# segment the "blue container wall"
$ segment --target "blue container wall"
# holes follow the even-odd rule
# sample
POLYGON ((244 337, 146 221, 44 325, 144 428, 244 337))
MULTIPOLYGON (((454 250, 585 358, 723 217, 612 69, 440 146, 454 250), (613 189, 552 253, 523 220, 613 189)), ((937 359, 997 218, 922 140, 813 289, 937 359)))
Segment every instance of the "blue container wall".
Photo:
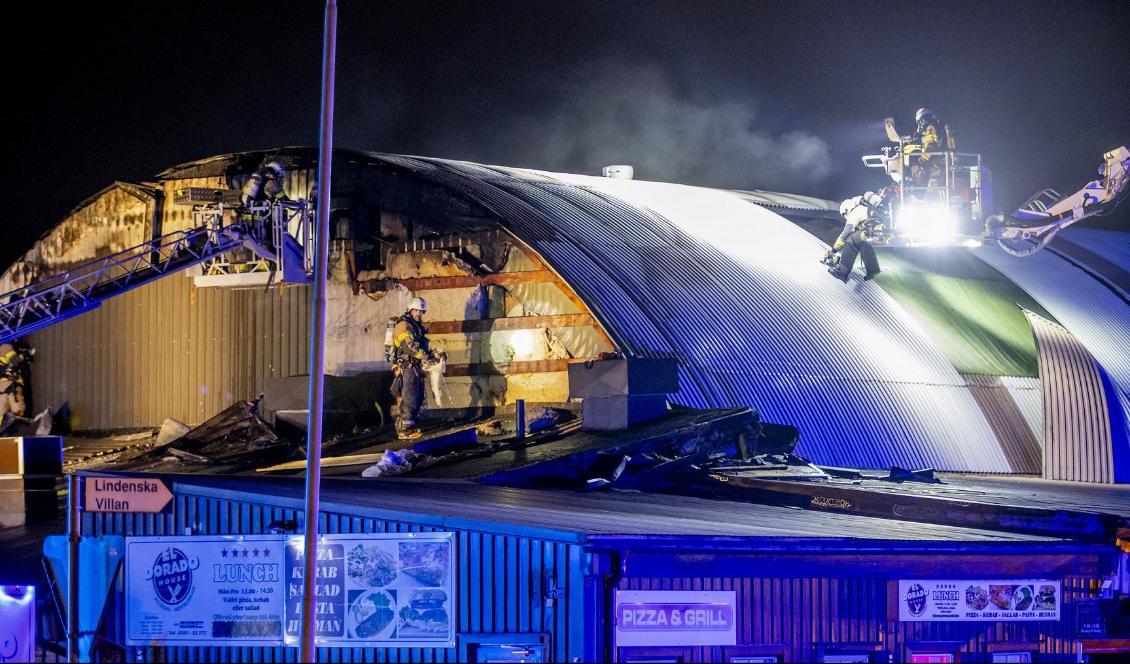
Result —
MULTIPOLYGON (((459 605, 457 611, 459 639, 475 634, 548 634, 552 661, 581 661, 584 645, 583 553, 579 544, 476 530, 446 528, 323 511, 319 530, 326 534, 454 531, 457 563, 456 585, 459 605)), ((294 520, 302 531, 303 511, 271 504, 270 496, 247 496, 245 501, 189 494, 178 487, 170 514, 83 514, 83 536, 116 534, 124 536, 269 534, 271 523, 294 520)), ((298 662, 298 648, 228 647, 129 648, 127 661, 212 662, 298 662)), ((365 648, 321 648, 317 659, 322 662, 460 662, 460 648, 413 648, 391 649, 365 648)), ((105 633, 118 643, 123 642, 124 620, 122 589, 120 583, 107 616, 105 633)))
POLYGON ((616 662, 640 656, 681 656, 686 662, 720 662, 750 654, 775 654, 783 661, 817 661, 822 647, 856 644, 880 646, 880 651, 893 656, 893 661, 909 661, 908 645, 942 642, 960 645, 961 661, 987 661, 990 643, 1029 643, 1037 645, 1039 654, 1061 661, 1070 661, 1074 646, 1071 632, 1074 622, 1073 605, 1089 595, 1090 582, 1081 578, 1063 580, 1064 606, 1060 621, 980 623, 898 622, 897 604, 889 600, 898 593, 896 580, 866 577, 836 578, 627 578, 620 581, 619 590, 732 590, 736 592, 738 626, 737 647, 699 647, 649 648, 646 653, 634 648, 616 648, 616 662))

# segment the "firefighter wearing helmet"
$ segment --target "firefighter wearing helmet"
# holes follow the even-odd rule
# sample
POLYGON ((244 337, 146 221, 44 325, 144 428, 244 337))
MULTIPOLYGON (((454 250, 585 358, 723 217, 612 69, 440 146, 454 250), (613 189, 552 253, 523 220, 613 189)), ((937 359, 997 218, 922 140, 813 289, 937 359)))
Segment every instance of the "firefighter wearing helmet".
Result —
POLYGON ((396 432, 399 438, 417 438, 421 435, 418 423, 420 412, 424 404, 425 382, 423 363, 437 360, 426 336, 428 331, 421 320, 428 308, 423 298, 417 297, 411 300, 405 313, 398 319, 394 328, 394 354, 393 361, 395 376, 392 388, 393 395, 397 400, 396 432))
POLYGON ((274 202, 288 199, 282 186, 286 173, 279 161, 264 162, 250 177, 241 192, 241 202, 244 207, 249 207, 255 204, 274 202))
POLYGON ((843 230, 831 249, 826 252, 822 260, 824 264, 829 265, 828 272, 838 279, 846 283, 854 267, 857 257, 861 257, 865 268, 864 281, 872 280, 882 272, 874 249, 871 244, 873 229, 880 224, 889 211, 889 204, 893 190, 886 188, 877 193, 869 192, 844 200, 839 209, 845 223, 843 230))
POLYGON ((943 150, 954 150, 953 141, 948 129, 930 109, 924 107, 917 110, 915 116, 915 131, 904 148, 904 154, 912 182, 917 186, 940 186, 941 166, 940 158, 932 160, 928 153, 943 150))

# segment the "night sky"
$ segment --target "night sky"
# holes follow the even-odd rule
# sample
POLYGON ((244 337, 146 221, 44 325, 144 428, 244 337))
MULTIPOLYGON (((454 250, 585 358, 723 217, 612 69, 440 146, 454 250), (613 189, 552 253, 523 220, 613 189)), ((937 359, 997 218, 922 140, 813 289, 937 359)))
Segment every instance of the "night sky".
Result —
MULTIPOLYGON (((1015 206, 1043 186, 1071 192, 1091 178, 1103 152, 1130 142, 1130 2, 772 2, 343 2, 339 9, 337 146, 596 174, 605 163, 633 163, 638 177, 737 188, 765 188, 837 199, 884 184, 879 172, 863 169, 858 156, 883 146, 882 117, 893 116, 908 129, 917 106, 928 106, 953 127, 960 150, 980 152, 993 169, 998 205, 1015 206)), ((81 200, 116 180, 143 181, 173 164, 226 152, 317 142, 322 15, 322 3, 152 3, 26 4, 30 17, 7 22, 6 56, 14 81, 9 87, 16 185, 2 261, 5 265, 81 200)), ((1122 208, 1102 225, 1130 228, 1130 209, 1122 208)))

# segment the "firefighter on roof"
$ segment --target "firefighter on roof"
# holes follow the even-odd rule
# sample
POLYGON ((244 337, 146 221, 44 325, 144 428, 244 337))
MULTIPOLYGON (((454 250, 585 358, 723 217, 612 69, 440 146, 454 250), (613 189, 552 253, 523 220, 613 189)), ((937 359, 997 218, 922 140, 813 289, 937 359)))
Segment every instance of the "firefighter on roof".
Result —
POLYGON ((826 252, 822 260, 825 264, 829 265, 828 272, 837 278, 846 283, 854 266, 857 256, 861 256, 865 269, 864 280, 870 280, 876 277, 881 271, 874 249, 871 245, 869 233, 881 222, 889 196, 889 190, 880 193, 868 192, 845 200, 841 203, 840 212, 845 222, 844 228, 831 249, 826 252))
POLYGON ((425 378, 423 364, 437 360, 435 355, 431 350, 427 336, 427 329, 421 321, 427 309, 425 301, 417 296, 409 303, 407 311, 398 319, 394 329, 394 368, 393 395, 398 398, 396 425, 397 435, 402 438, 415 438, 421 436, 418 424, 419 415, 424 403, 425 378))

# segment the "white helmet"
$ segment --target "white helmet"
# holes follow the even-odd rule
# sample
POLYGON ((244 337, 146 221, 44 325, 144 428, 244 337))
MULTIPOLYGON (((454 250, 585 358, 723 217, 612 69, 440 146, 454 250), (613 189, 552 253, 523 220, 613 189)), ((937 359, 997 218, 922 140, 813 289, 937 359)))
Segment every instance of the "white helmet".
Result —
POLYGON ((424 299, 420 297, 416 297, 410 301, 408 307, 408 311, 414 310, 418 310, 422 312, 427 312, 427 307, 426 303, 424 299))
POLYGON ((285 170, 281 164, 277 161, 271 161, 264 166, 264 168, 272 173, 276 178, 280 179, 285 176, 285 170))

